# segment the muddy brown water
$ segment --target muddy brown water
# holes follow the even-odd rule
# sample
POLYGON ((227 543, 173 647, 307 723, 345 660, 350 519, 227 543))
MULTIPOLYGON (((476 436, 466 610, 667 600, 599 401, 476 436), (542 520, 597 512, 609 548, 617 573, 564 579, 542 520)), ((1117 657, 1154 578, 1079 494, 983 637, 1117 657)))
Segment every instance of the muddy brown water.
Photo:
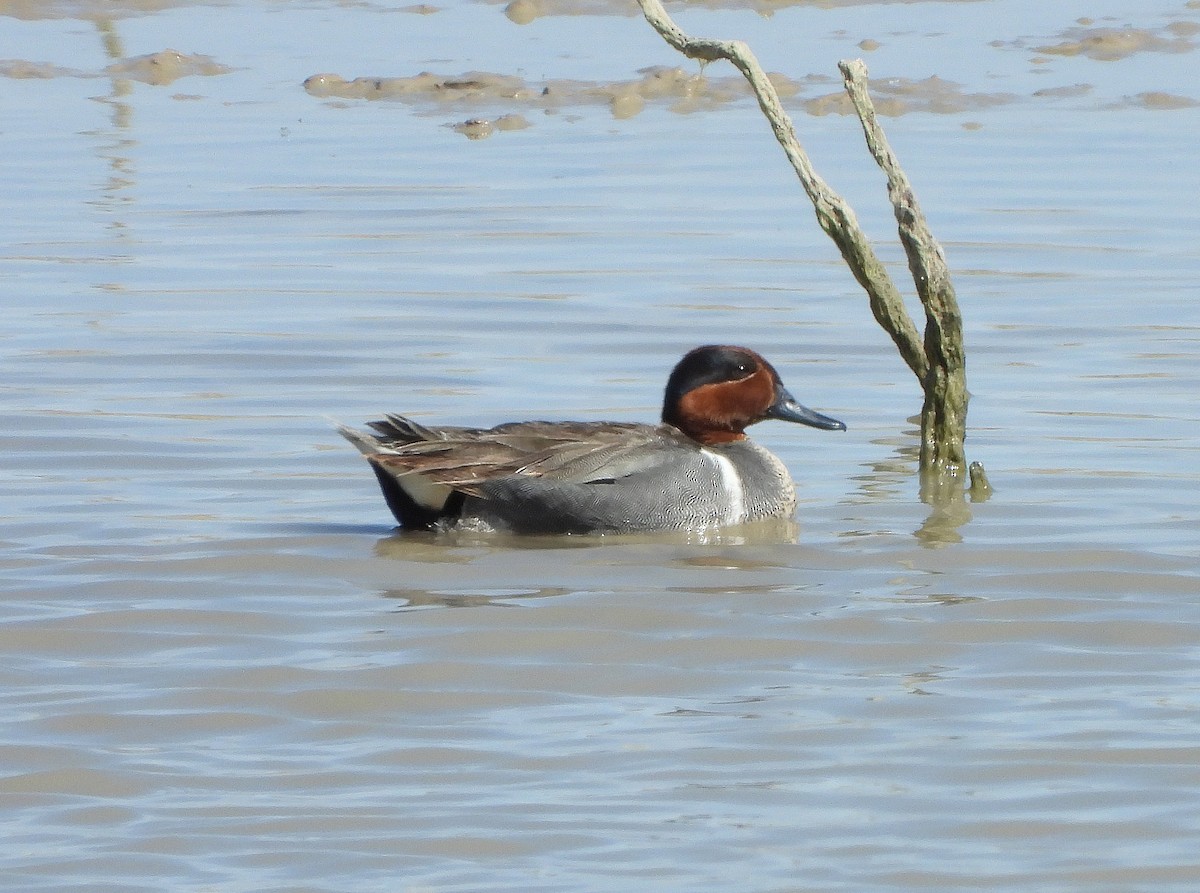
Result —
POLYGON ((997 493, 986 503, 923 505, 913 476, 919 392, 812 216, 752 103, 717 71, 660 77, 681 62, 625 8, 447 4, 437 9, 332 4, 0 4, 3 322, 0 356, 4 488, 0 606, 0 871, 6 890, 339 891, 1190 891, 1200 882, 1200 347, 1195 3, 981 2, 775 5, 769 17, 715 7, 680 17, 692 32, 747 38, 797 89, 788 101, 819 171, 847 196, 901 278, 880 178, 833 99, 837 58, 865 53, 888 107, 887 128, 954 268, 968 333, 972 458, 985 462, 997 493), (703 536, 528 539, 396 535, 367 468, 331 428, 395 409, 430 423, 491 423, 528 417, 653 419, 667 370, 685 348, 713 340, 746 343, 770 357, 800 400, 848 422, 844 434, 765 424, 754 433, 790 466, 801 490, 796 526, 703 536), (436 74, 443 84, 415 97, 313 95, 304 80, 334 71, 344 80, 436 74), (528 99, 483 91, 493 75, 533 86, 528 99))

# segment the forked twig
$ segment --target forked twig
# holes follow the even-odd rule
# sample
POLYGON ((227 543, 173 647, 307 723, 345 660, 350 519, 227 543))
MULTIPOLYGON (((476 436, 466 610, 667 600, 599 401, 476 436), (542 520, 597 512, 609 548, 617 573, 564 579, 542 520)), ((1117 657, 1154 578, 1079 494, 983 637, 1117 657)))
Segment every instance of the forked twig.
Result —
POLYGON ((671 20, 659 0, 637 0, 647 20, 668 43, 685 56, 705 62, 723 59, 733 64, 748 81, 767 120, 814 206, 819 225, 838 247, 850 270, 867 293, 874 317, 894 341, 902 358, 920 381, 925 397, 922 419, 921 470, 934 471, 941 480, 959 481, 965 463, 964 442, 967 397, 961 318, 943 251, 932 235, 909 182, 883 134, 868 93, 866 66, 858 60, 840 64, 847 92, 863 126, 869 150, 887 176, 889 192, 910 269, 927 318, 923 339, 911 318, 900 293, 857 222, 852 209, 814 170, 774 87, 749 47, 743 42, 689 37, 671 20))

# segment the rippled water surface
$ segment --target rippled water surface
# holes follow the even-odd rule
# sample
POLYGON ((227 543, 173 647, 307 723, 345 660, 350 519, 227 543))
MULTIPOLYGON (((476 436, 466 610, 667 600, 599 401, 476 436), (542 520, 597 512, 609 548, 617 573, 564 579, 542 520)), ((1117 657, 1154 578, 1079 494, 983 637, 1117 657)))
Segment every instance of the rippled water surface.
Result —
POLYGON ((914 475, 919 391, 823 233, 754 105, 720 65, 700 80, 629 8, 582 2, 414 7, 330 3, 81 3, 0 3, 0 236, 0 398, 5 489, 0 567, 0 871, 6 891, 300 891, 1195 891, 1200 880, 1200 348, 1197 3, 1000 0, 675 9, 693 33, 746 38, 797 91, 787 101, 818 170, 851 201, 900 280, 907 276, 879 175, 837 103, 836 60, 864 55, 891 137, 953 266, 968 333, 972 457, 985 463, 997 492, 988 502, 924 505, 914 475), (747 343, 770 357, 800 400, 848 422, 845 434, 766 424, 754 433, 790 466, 801 490, 797 529, 694 537, 521 539, 396 534, 367 467, 331 427, 395 409, 429 423, 488 423, 528 417, 654 419, 667 370, 686 348, 712 341, 747 343), (371 99, 332 80, 381 79, 371 99), (422 71, 442 85, 400 93, 422 71))

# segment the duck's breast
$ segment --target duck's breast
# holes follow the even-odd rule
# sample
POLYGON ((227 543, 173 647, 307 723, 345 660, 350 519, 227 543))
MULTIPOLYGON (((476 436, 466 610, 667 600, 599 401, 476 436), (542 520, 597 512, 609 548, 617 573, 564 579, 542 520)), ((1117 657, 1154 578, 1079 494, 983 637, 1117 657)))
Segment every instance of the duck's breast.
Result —
POLYGON ((749 440, 743 440, 704 449, 719 463, 729 505, 737 507, 738 520, 730 523, 738 523, 773 518, 789 517, 795 508, 796 496, 793 482, 785 465, 767 449, 749 440))

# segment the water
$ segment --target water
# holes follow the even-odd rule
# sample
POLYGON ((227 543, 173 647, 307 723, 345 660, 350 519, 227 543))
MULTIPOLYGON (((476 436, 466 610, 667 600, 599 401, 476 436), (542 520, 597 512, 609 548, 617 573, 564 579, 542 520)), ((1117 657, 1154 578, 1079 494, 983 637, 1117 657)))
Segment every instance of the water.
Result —
POLYGON ((848 197, 903 282, 882 185, 851 119, 804 110, 835 89, 836 59, 864 52, 883 92, 915 109, 884 122, 951 262, 967 324, 972 457, 985 463, 997 493, 990 501, 934 508, 919 501, 914 475, 919 391, 812 215, 752 103, 735 97, 686 113, 664 100, 625 120, 574 83, 615 84, 679 60, 633 15, 544 15, 519 28, 498 7, 454 2, 433 15, 336 4, 125 5, 114 20, 87 2, 0 7, 0 57, 40 66, 32 79, 5 62, 0 273, 8 315, 0 339, 4 467, 0 873, 7 889, 49 891, 887 890, 1192 891, 1200 880, 1198 410, 1196 107, 1161 108, 1145 94, 1193 95, 1195 4, 981 2, 870 3, 688 12, 680 22, 695 33, 744 37, 804 88, 791 105, 818 170, 848 197), (797 530, 778 536, 527 539, 396 535, 367 468, 331 428, 398 409, 429 423, 489 423, 529 417, 653 419, 667 370, 684 349, 713 340, 748 344, 771 358, 800 400, 849 423, 845 434, 763 425, 754 434, 785 460, 801 485, 797 530), (510 73, 565 94, 562 104, 320 99, 300 86, 313 73, 408 77, 421 71, 510 73), (155 85, 105 67, 170 48, 231 69, 155 85), (1125 28, 1151 44, 1114 62, 1039 51, 1077 39, 1074 28, 1125 28), (532 126, 473 141, 445 125, 518 113, 532 126), (932 74, 958 85, 953 113, 925 112, 932 74))

